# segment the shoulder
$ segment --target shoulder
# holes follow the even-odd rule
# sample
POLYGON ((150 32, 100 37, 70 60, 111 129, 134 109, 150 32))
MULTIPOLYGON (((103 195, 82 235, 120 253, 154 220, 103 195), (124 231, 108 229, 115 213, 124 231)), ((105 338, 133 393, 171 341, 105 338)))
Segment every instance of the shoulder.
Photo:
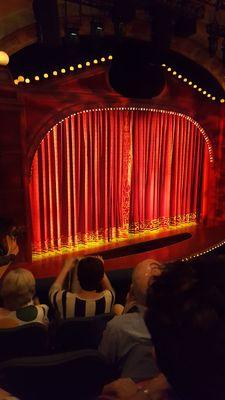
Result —
POLYGON ((44 305, 30 305, 16 310, 16 318, 22 322, 26 323, 31 322, 41 322, 47 315, 49 307, 48 306, 43 304, 44 305))
POLYGON ((109 289, 105 289, 102 293, 102 297, 103 295, 107 300, 107 298, 109 299, 113 299, 113 300, 115 299, 115 295, 113 291, 109 289))
POLYGON ((121 314, 123 315, 115 316, 107 323, 107 327, 111 328, 112 329, 120 329, 124 326, 130 323, 130 322, 134 317, 133 318, 132 314, 121 314))

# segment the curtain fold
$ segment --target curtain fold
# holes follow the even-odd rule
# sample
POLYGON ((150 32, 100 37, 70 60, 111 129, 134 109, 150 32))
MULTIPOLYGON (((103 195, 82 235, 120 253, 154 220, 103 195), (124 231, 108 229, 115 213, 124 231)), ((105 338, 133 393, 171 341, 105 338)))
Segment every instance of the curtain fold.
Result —
POLYGON ((35 155, 32 166, 32 175, 30 185, 30 196, 32 215, 33 237, 33 247, 35 252, 54 250, 59 250, 63 247, 71 247, 79 243, 85 243, 90 240, 109 240, 127 233, 151 229, 192 221, 200 216, 203 202, 202 193, 203 178, 207 171, 208 165, 207 146, 199 127, 186 117, 175 113, 152 110, 109 109, 85 111, 72 115, 53 127, 43 139, 35 155))

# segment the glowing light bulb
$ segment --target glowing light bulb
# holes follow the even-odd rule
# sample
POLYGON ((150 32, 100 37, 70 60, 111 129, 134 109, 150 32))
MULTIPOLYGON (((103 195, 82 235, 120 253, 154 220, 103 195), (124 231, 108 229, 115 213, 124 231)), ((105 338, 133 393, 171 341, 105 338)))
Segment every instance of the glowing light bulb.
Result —
POLYGON ((30 83, 30 79, 28 78, 26 78, 25 81, 25 83, 30 83))
POLYGON ((24 80, 25 80, 23 76, 19 75, 21 76, 18 76, 17 80, 19 81, 17 82, 24 82, 24 80))
POLYGON ((77 65, 78 69, 82 69, 82 64, 79 64, 77 65))
POLYGON ((58 73, 55 69, 52 74, 55 76, 59 75, 58 74, 58 73))
POLYGON ((39 76, 35 76, 34 80, 35 79, 37 81, 41 80, 40 79, 39 76))
POLYGON ((167 70, 169 72, 172 70, 171 67, 168 67, 167 70))
POLYGON ((94 64, 98 64, 98 60, 96 59, 94 59, 93 62, 94 64))
POLYGON ((110 54, 108 57, 109 60, 112 60, 113 58, 112 54, 111 56, 110 54))
POLYGON ((62 72, 63 74, 67 72, 66 71, 65 68, 62 68, 61 70, 61 74, 62 72))
POLYGON ((106 61, 105 57, 102 57, 101 60, 101 62, 105 62, 106 61))
POLYGON ((71 66, 69 67, 70 71, 74 71, 74 66, 71 66))
POLYGON ((15 79, 14 82, 15 85, 18 85, 19 83, 18 79, 15 79))
POLYGON ((7 53, 3 51, 0 51, 0 65, 4 66, 8 65, 9 61, 9 57, 7 53))
POLYGON ((88 68, 91 64, 88 60, 85 64, 88 68))
POLYGON ((44 73, 43 77, 44 75, 44 79, 45 77, 47 79, 49 75, 46 73, 44 73))

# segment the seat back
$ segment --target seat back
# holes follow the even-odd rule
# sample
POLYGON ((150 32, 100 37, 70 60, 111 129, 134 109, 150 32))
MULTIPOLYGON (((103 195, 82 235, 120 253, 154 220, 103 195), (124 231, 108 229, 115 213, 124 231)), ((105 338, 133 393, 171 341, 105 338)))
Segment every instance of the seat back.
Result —
POLYGON ((2 387, 22 400, 48 400, 52 399, 57 400, 67 399, 86 400, 93 399, 100 394, 103 386, 110 381, 111 375, 111 371, 110 367, 103 356, 95 350, 83 350, 81 351, 37 357, 32 357, 10 360, 0 364, 0 374, 3 379, 2 387))
POLYGON ((17 327, 4 329, 0 329, 0 342, 1 346, 0 357, 0 361, 6 360, 11 358, 28 356, 35 355, 39 355, 43 354, 47 351, 48 343, 48 328, 44 325, 40 323, 31 323, 23 325, 17 327))
POLYGON ((107 323, 115 314, 110 313, 108 314, 101 314, 96 316, 90 317, 81 317, 72 319, 62 320, 59 321, 56 327, 54 345, 57 351, 69 351, 83 349, 88 348, 97 349, 102 337, 103 332, 107 323))

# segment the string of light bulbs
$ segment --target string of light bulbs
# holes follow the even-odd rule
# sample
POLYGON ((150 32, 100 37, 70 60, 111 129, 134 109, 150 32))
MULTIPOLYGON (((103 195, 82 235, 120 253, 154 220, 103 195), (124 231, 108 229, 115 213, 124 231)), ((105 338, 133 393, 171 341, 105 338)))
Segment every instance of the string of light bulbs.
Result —
POLYGON ((222 241, 204 250, 193 254, 187 257, 182 258, 182 260, 183 262, 192 260, 204 255, 205 255, 212 252, 213 251, 225 245, 225 240, 222 241))
POLYGON ((83 63, 79 63, 75 66, 76 65, 72 65, 67 68, 62 68, 59 70, 54 70, 51 72, 46 72, 40 75, 36 75, 32 78, 28 77, 24 77, 23 75, 19 75, 14 81, 14 85, 33 83, 34 81, 37 82, 43 79, 47 79, 51 77, 54 77, 66 74, 68 72, 73 72, 77 70, 81 70, 85 68, 89 68, 93 66, 95 66, 100 63, 104 63, 113 59, 113 55, 107 55, 109 56, 104 56, 99 59, 95 58, 94 60, 90 61, 86 61, 83 63))
POLYGON ((207 98, 212 101, 216 101, 217 100, 221 103, 225 103, 225 99, 223 98, 217 98, 206 90, 194 83, 186 77, 181 74, 180 74, 170 66, 169 66, 165 64, 161 64, 161 66, 167 70, 167 72, 171 73, 173 76, 182 81, 186 84, 194 89, 207 98))
MULTIPOLYGON (((165 110, 163 109, 159 109, 148 107, 137 106, 133 107, 113 107, 107 106, 109 107, 102 107, 86 109, 72 113, 66 116, 60 120, 55 124, 57 126, 67 120, 73 115, 74 116, 85 113, 90 113, 94 111, 96 112, 105 111, 112 111, 116 110, 123 111, 135 111, 135 110, 143 112, 157 112, 157 113, 173 115, 183 118, 193 123, 199 130, 203 136, 209 151, 209 159, 210 163, 214 163, 214 158, 212 145, 210 140, 204 129, 202 128, 200 124, 191 117, 182 113, 174 111, 165 110)), ((53 131, 53 126, 47 133, 46 131, 47 134, 53 131)))

